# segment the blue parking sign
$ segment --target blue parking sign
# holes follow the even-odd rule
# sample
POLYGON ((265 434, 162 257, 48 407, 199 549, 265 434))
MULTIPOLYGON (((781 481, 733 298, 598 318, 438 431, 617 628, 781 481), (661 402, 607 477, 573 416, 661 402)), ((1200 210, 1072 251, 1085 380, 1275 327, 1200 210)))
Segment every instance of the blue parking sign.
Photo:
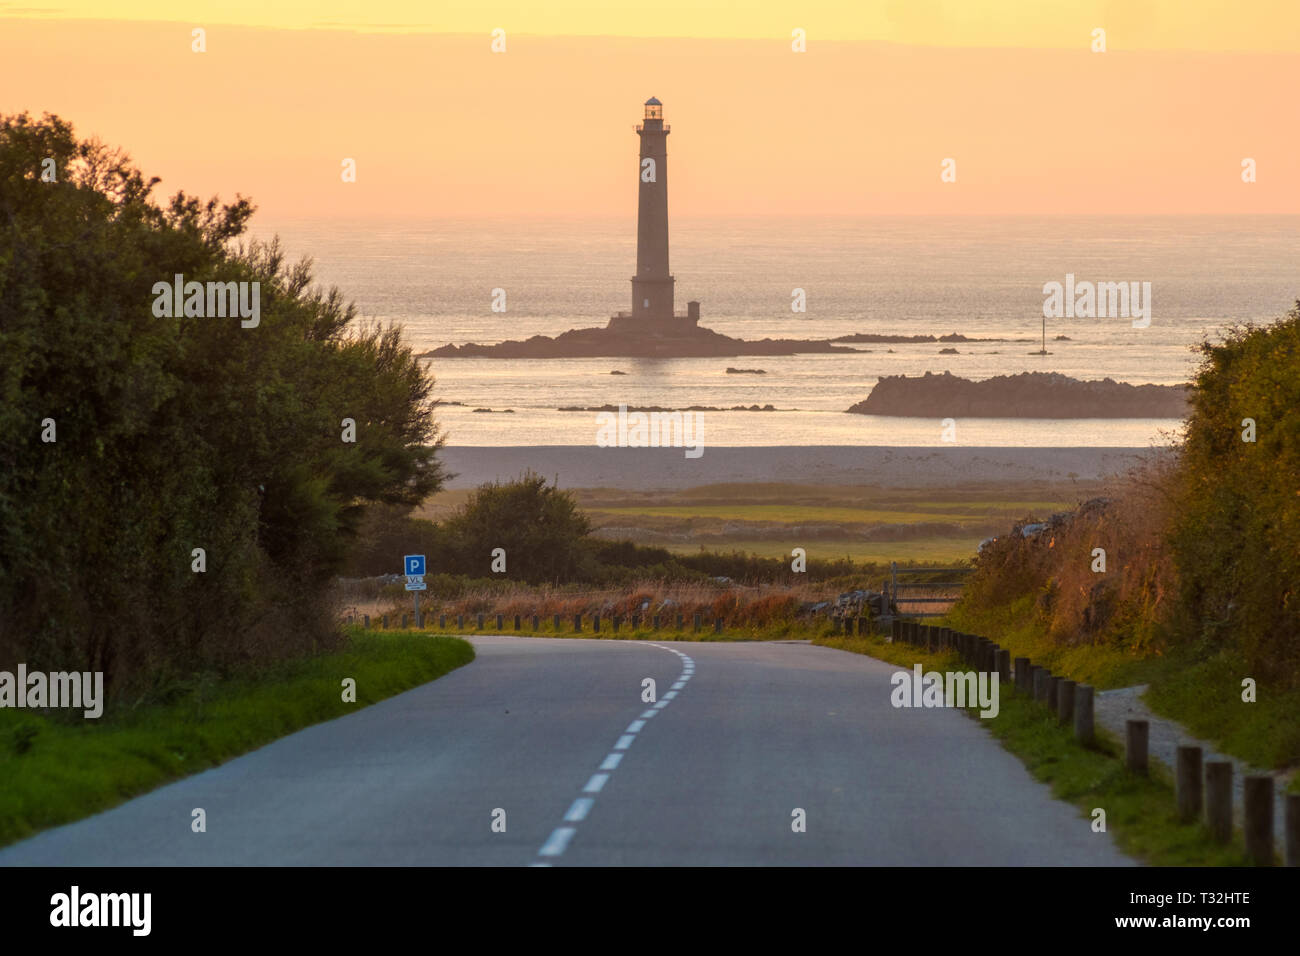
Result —
POLYGON ((404 558, 404 573, 407 575, 425 575, 426 561, 424 555, 406 555, 404 558))

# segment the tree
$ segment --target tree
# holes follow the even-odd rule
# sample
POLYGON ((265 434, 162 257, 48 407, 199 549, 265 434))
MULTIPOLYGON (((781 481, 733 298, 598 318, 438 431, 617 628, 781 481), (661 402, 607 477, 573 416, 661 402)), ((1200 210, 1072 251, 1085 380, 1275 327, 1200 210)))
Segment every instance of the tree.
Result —
POLYGON ((442 569, 478 577, 492 576, 493 552, 504 548, 505 577, 536 583, 564 581, 576 576, 588 552, 585 543, 591 526, 570 495, 529 470, 512 482, 482 484, 460 510, 443 523, 456 566, 442 569))
POLYGON ((151 197, 154 186, 120 151, 76 138, 70 125, 56 117, 0 116, 0 628, 0 662, 23 660, 32 668, 105 670, 109 686, 296 652, 322 639, 321 623, 308 617, 339 567, 366 508, 373 503, 413 505, 442 485, 431 378, 393 327, 362 324, 337 290, 313 290, 310 261, 287 267, 278 243, 239 242, 255 209, 247 199, 203 202, 179 192, 161 206, 151 197), (156 315, 154 286, 179 274, 187 281, 258 283, 261 322, 246 329, 237 318, 156 315), (341 440, 342 419, 355 420, 356 442, 341 440), (42 421, 55 421, 56 441, 42 441, 42 421), (194 570, 193 549, 205 550, 206 570, 194 570))

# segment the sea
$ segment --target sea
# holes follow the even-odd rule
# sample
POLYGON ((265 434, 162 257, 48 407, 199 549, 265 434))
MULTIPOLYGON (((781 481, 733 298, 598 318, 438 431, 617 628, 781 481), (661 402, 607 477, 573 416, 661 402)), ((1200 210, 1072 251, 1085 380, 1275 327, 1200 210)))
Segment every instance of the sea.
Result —
MULTIPOLYGON (((559 411, 563 406, 773 406, 778 410, 697 412, 697 428, 710 446, 870 445, 937 446, 955 437, 937 419, 848 415, 882 376, 949 372, 972 380, 1041 369, 1079 378, 1162 384, 1189 382, 1198 364, 1197 344, 1217 340, 1234 324, 1274 322, 1300 300, 1300 217, 974 217, 676 219, 671 224, 671 258, 679 313, 690 299, 701 302, 701 325, 737 338, 826 338, 855 333, 946 335, 1004 339, 994 343, 861 344, 850 354, 671 359, 640 357, 548 360, 433 359, 439 417, 450 446, 590 445, 599 428, 595 412, 559 411), (1151 283, 1151 324, 1137 329, 1129 317, 1044 319, 1045 284, 1067 280, 1151 283), (807 311, 792 311, 795 290, 803 290, 807 311), (729 374, 726 368, 761 369, 762 373, 729 374)), ((604 324, 613 313, 630 309, 630 279, 635 270, 635 220, 627 218, 531 220, 346 221, 328 218, 267 220, 252 230, 257 239, 278 235, 291 261, 310 256, 318 283, 339 288, 367 321, 399 323, 417 353, 450 343, 492 343, 604 324)), ((961 419, 955 441, 978 446, 1153 446, 1178 440, 1180 421, 1136 418, 1117 420, 961 419)))

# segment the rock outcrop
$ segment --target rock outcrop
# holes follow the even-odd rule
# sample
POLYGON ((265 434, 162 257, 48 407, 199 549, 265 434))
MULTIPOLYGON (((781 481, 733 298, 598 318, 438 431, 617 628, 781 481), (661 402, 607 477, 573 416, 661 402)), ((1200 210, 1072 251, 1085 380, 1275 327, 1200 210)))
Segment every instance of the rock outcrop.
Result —
POLYGON ((804 353, 850 353, 857 350, 825 340, 766 339, 751 341, 733 338, 702 327, 692 326, 673 333, 652 330, 641 333, 630 332, 624 327, 569 330, 553 338, 539 335, 523 341, 512 340, 493 345, 468 344, 459 346, 447 345, 425 353, 424 357, 475 357, 509 359, 607 357, 729 357, 747 355, 790 355, 804 353))
POLYGON ((1188 412, 1189 386, 1132 385, 1107 378, 1099 381, 1078 380, 1058 373, 1030 372, 992 378, 977 382, 957 377, 948 372, 937 374, 927 372, 923 377, 888 376, 881 379, 867 398, 846 410, 857 414, 946 418, 973 417, 1020 418, 1184 418, 1188 412))

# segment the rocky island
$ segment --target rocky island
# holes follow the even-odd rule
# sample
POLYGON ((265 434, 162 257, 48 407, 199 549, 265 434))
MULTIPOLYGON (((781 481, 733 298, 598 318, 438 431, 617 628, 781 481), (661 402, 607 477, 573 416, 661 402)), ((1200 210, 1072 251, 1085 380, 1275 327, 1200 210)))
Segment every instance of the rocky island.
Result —
POLYGON ((1035 372, 998 376, 978 382, 954 376, 949 371, 938 375, 927 371, 923 377, 891 376, 881 378, 868 397, 846 410, 853 414, 920 417, 1069 418, 1184 418, 1188 411, 1190 386, 1134 385, 1109 379, 1084 381, 1058 373, 1035 372))
POLYGON ((616 315, 607 326, 570 330, 554 337, 538 335, 522 341, 512 340, 490 345, 471 343, 459 346, 450 344, 424 353, 425 358, 494 358, 498 359, 616 357, 671 357, 675 358, 791 355, 802 353, 850 353, 858 350, 823 340, 772 339, 750 340, 736 339, 697 325, 685 317, 677 315, 673 323, 646 321, 630 327, 616 315))

